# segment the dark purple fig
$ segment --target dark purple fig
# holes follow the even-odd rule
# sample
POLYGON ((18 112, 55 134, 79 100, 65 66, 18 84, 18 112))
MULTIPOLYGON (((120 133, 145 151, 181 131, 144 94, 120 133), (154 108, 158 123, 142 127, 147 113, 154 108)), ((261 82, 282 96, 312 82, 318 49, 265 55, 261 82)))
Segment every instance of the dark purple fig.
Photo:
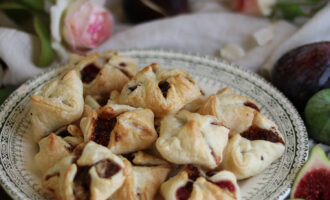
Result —
POLYGON ((272 74, 272 83, 276 86, 290 99, 299 111, 302 112, 309 98, 319 90, 330 87, 330 42, 320 42, 318 43, 314 43, 302 46, 292 50, 287 53, 280 58, 275 65, 272 74))
POLYGON ((166 17, 188 12, 188 1, 186 0, 123 0, 123 7, 125 12, 127 16, 131 21, 136 23, 141 22, 147 21, 164 17, 166 17))

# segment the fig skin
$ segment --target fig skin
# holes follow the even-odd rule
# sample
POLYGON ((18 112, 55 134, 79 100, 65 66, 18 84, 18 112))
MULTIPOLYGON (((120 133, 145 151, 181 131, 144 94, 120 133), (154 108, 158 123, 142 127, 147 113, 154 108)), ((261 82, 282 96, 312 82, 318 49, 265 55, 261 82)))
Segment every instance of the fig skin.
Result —
POLYGON ((272 82, 277 87, 291 100, 298 110, 302 113, 308 99, 319 90, 330 87, 330 42, 325 42, 313 43, 296 48, 283 55, 276 63, 272 72, 272 82))
POLYGON ((126 14, 130 21, 137 23, 151 20, 166 17, 188 12, 189 10, 188 0, 146 0, 148 1, 162 9, 165 12, 160 12, 156 10, 155 10, 143 3, 143 0, 123 0, 123 7, 126 14))
POLYGON ((307 161, 299 171, 295 179, 291 190, 290 197, 292 199, 300 198, 308 200, 309 199, 317 200, 330 199, 330 193, 329 189, 330 179, 330 162, 321 146, 315 145, 311 150, 311 152, 307 161))
POLYGON ((330 89, 323 89, 311 97, 308 101, 304 112, 305 116, 305 120, 308 130, 309 134, 313 139, 317 141, 325 144, 330 145, 330 89))

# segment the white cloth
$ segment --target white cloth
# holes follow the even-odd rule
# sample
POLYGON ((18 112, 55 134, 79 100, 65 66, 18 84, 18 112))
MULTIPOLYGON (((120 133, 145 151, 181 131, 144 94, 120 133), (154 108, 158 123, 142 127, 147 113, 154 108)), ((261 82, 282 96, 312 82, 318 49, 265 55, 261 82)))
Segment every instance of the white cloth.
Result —
MULTIPOLYGON (((219 0, 190 0, 192 13, 175 17, 144 23, 135 26, 125 23, 126 20, 120 7, 122 1, 114 0, 107 4, 112 10, 116 22, 114 34, 110 39, 94 51, 100 51, 112 48, 116 49, 139 48, 162 48, 194 52, 207 55, 218 56, 218 50, 224 45, 229 43, 239 45, 246 51, 246 55, 234 61, 234 63, 251 70, 256 71, 261 68, 269 72, 278 58, 292 48, 311 42, 326 40, 330 40, 330 24, 325 22, 330 21, 330 4, 298 30, 295 26, 281 20, 275 24, 275 32, 273 40, 269 43, 263 46, 259 46, 253 45, 252 41, 251 34, 261 28, 271 25, 272 22, 264 18, 259 18, 233 13, 219 3, 219 0)), ((1 19, 0 26, 7 26, 0 28, 0 58, 6 63, 9 68, 5 70, 0 80, 0 84, 19 84, 44 70, 34 65, 37 53, 38 40, 33 36, 18 30, 15 25, 0 12, 1 19)))
POLYGON ((178 50, 217 56, 221 46, 230 43, 234 43, 243 47, 246 51, 246 55, 238 60, 237 63, 254 71, 263 63, 265 58, 272 52, 277 45, 293 34, 296 28, 288 23, 282 21, 277 23, 275 27, 275 36, 272 42, 266 45, 258 47, 251 46, 251 34, 260 29, 271 24, 269 20, 231 13, 203 13, 195 14, 183 15, 176 17, 150 22, 135 26, 125 31, 116 34, 109 40, 102 45, 97 49, 102 51, 111 48, 116 49, 139 48, 161 48, 178 50))
POLYGON ((17 85, 43 71, 42 69, 35 66, 34 63, 38 54, 38 48, 34 48, 39 46, 39 41, 36 37, 31 35, 15 29, 7 28, 0 27, 0 58, 5 62, 8 67, 4 72, 1 82, 8 85, 17 85))
MULTIPOLYGON (((111 48, 119 49, 134 48, 162 48, 187 51, 203 54, 217 56, 221 46, 231 42, 242 46, 246 51, 246 56, 235 62, 254 71, 259 67, 278 44, 283 42, 288 37, 295 32, 296 28, 292 25, 286 22, 279 22, 276 28, 276 34, 273 42, 261 47, 251 47, 249 43, 251 39, 250 35, 258 29, 271 24, 270 20, 243 15, 235 14, 219 3, 219 0, 190 0, 192 13, 190 14, 154 21, 134 26, 124 22, 127 22, 120 7, 122 2, 118 0, 108 1, 116 22, 113 36, 105 43, 93 51, 99 51, 111 48)), ((9 67, 5 71, 0 83, 5 84, 20 84, 43 70, 34 66, 34 62, 33 55, 36 55, 34 47, 39 44, 35 37, 13 28, 0 28, 0 57, 9 67)))

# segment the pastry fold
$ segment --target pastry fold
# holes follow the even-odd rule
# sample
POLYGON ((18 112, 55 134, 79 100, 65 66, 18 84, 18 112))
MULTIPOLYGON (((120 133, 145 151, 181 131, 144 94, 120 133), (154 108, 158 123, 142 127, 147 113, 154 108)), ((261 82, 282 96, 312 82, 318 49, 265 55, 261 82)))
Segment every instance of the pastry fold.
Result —
POLYGON ((200 169, 192 165, 188 165, 181 170, 177 175, 171 178, 167 181, 161 185, 161 189, 160 191, 165 200, 175 200, 179 199, 196 200, 204 199, 213 200, 233 200, 240 199, 240 192, 235 176, 230 171, 225 171, 213 172, 213 174, 209 176, 200 169))
POLYGON ((260 173, 267 168, 284 153, 285 148, 285 144, 283 138, 277 128, 275 124, 269 120, 260 113, 256 113, 253 121, 251 126, 247 129, 238 134, 231 137, 225 149, 223 156, 223 161, 220 166, 223 170, 229 170, 234 173, 238 180, 244 179, 249 177, 254 176, 260 173))
POLYGON ((85 57, 77 64, 75 68, 80 74, 83 83, 84 89, 84 96, 88 95, 92 96, 100 101, 107 101, 102 98, 109 97, 111 91, 116 90, 120 91, 125 84, 137 73, 137 61, 132 58, 124 56, 118 56, 116 52, 110 51, 102 54, 94 53, 89 55, 85 57))
POLYGON ((111 200, 120 200, 124 199, 135 200, 153 200, 155 195, 160 187, 167 177, 171 169, 170 164, 163 160, 142 152, 142 151, 135 153, 128 158, 127 159, 123 157, 123 161, 125 164, 125 172, 126 178, 124 183, 121 188, 116 191, 111 197, 111 200))
POLYGON ((221 123, 213 116, 204 116, 197 113, 191 113, 188 111, 183 110, 174 115, 167 115, 161 122, 159 139, 157 139, 156 144, 157 149, 165 159, 176 164, 193 164, 202 166, 208 168, 214 168, 218 166, 222 159, 222 154, 228 140, 229 129, 221 125, 221 123))
POLYGON ((284 153, 285 147, 284 140, 275 123, 266 118, 260 111, 257 105, 253 100, 238 94, 230 88, 226 87, 215 94, 211 95, 201 107, 198 112, 201 114, 208 114, 216 116, 218 120, 226 126, 230 128, 230 138, 223 155, 223 161, 220 166, 222 169, 229 170, 234 173, 238 180, 247 178, 258 174, 268 167, 284 153))
POLYGON ((154 115, 150 109, 134 108, 126 105, 108 104, 108 105, 101 107, 97 110, 92 111, 89 115, 81 120, 80 126, 84 135, 85 142, 90 140, 107 147, 115 154, 121 154, 133 152, 147 148, 157 139, 157 134, 154 127, 154 115))
POLYGON ((119 101, 122 104, 127 104, 136 107, 150 108, 154 113, 156 117, 162 117, 168 114, 174 114, 186 104, 192 101, 201 95, 200 89, 191 76, 187 73, 181 70, 175 69, 161 69, 158 64, 153 63, 139 72, 125 85, 120 94, 119 101))
POLYGON ((71 200, 79 199, 86 200, 106 200, 116 191, 119 189, 125 180, 124 171, 125 166, 122 160, 108 149, 91 141, 86 144, 81 150, 77 150, 75 153, 64 158, 59 162, 53 168, 49 169, 44 177, 44 185, 50 189, 55 190, 58 199, 71 200))
POLYGON ((230 135, 241 132, 251 125, 254 117, 254 113, 260 111, 255 101, 249 98, 242 96, 238 94, 230 88, 226 87, 219 91, 215 94, 210 95, 208 98, 199 109, 198 112, 203 115, 211 115, 216 116, 221 123, 230 129, 230 135))
POLYGON ((39 152, 35 156, 35 162, 40 171, 44 174, 50 168, 63 158, 69 155, 74 149, 78 145, 84 141, 83 136, 78 126, 73 125, 69 125, 56 133, 52 133, 48 136, 44 138, 39 141, 39 152))
POLYGON ((31 114, 32 132, 35 140, 38 141, 42 138, 61 127, 69 124, 79 119, 83 111, 84 104, 83 95, 83 87, 78 73, 74 70, 70 70, 59 77, 43 86, 40 92, 30 97, 31 105, 32 103, 31 114))

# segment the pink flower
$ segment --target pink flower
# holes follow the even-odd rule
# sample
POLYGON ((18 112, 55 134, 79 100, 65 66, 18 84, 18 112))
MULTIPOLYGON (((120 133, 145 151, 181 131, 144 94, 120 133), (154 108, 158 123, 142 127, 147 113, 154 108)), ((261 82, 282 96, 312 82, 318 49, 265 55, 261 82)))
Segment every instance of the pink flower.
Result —
POLYGON ((74 51, 80 51, 92 49, 98 46, 110 37, 113 25, 113 21, 110 13, 101 6, 94 3, 90 0, 75 0, 69 7, 64 17, 63 25, 62 30, 62 35, 66 43, 70 45, 74 51))
POLYGON ((255 15, 266 16, 270 15, 272 11, 272 7, 276 2, 276 0, 231 0, 231 5, 233 10, 237 12, 255 15))

